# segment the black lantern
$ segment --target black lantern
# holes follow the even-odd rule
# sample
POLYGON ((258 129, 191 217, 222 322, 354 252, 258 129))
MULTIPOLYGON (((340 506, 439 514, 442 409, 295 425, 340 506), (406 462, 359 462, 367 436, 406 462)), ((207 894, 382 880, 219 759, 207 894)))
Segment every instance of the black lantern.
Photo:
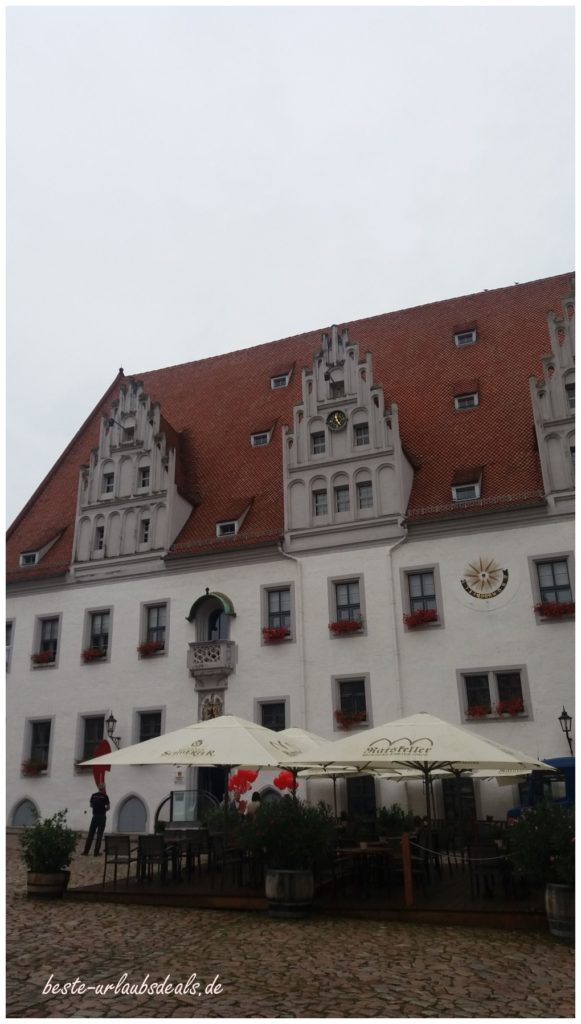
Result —
POLYGON ((107 735, 114 743, 116 748, 118 749, 121 741, 121 737, 116 736, 115 732, 117 725, 117 721, 114 716, 112 711, 105 722, 106 726, 107 735))
POLYGON ((565 734, 568 742, 571 755, 573 755, 573 750, 571 734, 572 718, 566 711, 563 705, 563 710, 558 719, 562 730, 565 734))

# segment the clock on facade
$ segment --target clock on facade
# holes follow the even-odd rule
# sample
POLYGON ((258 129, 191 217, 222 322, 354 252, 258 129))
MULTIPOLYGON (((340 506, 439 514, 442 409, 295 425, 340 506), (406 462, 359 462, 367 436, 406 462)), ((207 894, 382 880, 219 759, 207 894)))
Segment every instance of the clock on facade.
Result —
POLYGON ((508 569, 502 568, 494 559, 481 557, 468 565, 465 571, 465 577, 460 582, 465 591, 473 597, 481 599, 491 599, 500 594, 507 586, 509 575, 508 569))
POLYGON ((326 423, 330 430, 339 431, 345 428, 348 422, 346 414, 341 410, 335 410, 330 412, 327 418, 326 423))

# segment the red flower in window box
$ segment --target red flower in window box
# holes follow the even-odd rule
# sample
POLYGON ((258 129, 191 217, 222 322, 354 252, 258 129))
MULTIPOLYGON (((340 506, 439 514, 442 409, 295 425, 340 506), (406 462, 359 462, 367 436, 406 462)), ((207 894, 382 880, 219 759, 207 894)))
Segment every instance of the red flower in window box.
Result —
POLYGON ((274 643, 282 641, 290 636, 290 629, 287 627, 263 627, 262 632, 263 638, 265 643, 274 643))
POLYGON ((466 708, 466 716, 473 718, 482 718, 487 716, 491 714, 491 709, 490 705, 475 705, 466 708))
POLYGON ((422 609, 404 615, 403 618, 405 624, 409 629, 414 628, 438 621, 438 614, 436 610, 432 609, 422 609))
POLYGON ((273 783, 280 791, 289 790, 294 791, 298 788, 298 784, 292 772, 288 770, 282 770, 279 774, 273 781, 273 783))
POLYGON ((42 761, 30 758, 23 761, 21 765, 21 771, 23 775, 30 777, 38 776, 46 771, 47 765, 42 761))
POLYGON ((49 664, 55 661, 55 650, 47 650, 38 652, 32 655, 31 658, 34 664, 41 665, 49 664))
POLYGON ((347 619, 329 623, 329 629, 335 636, 347 635, 352 634, 361 630, 363 626, 363 619, 347 619))
POLYGON ((575 613, 575 602, 539 602, 534 606, 534 610, 542 617, 551 618, 559 618, 573 616, 575 613))
POLYGON ((348 731, 367 721, 367 715, 365 711, 357 712, 348 712, 337 709, 334 713, 335 719, 339 728, 345 731, 348 731))
POLYGON ((82 659, 84 663, 90 663, 105 658, 107 653, 107 648, 89 648, 82 651, 82 659))
POLYGON ((137 650, 138 653, 141 658, 148 658, 164 650, 165 644, 161 641, 144 641, 138 645, 137 650))
POLYGON ((496 705, 496 711, 498 715, 507 714, 513 717, 524 712, 524 705, 522 697, 518 697, 507 700, 498 701, 496 705))

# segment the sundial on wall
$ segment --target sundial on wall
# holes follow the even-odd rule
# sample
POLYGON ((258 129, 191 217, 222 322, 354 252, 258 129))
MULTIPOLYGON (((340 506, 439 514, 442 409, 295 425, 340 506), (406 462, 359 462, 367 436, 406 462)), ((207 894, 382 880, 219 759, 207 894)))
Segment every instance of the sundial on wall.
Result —
POLYGON ((460 582, 465 591, 474 598, 483 599, 490 599, 499 595, 507 586, 509 575, 508 569, 502 568, 493 558, 485 557, 480 557, 467 566, 464 577, 460 582))

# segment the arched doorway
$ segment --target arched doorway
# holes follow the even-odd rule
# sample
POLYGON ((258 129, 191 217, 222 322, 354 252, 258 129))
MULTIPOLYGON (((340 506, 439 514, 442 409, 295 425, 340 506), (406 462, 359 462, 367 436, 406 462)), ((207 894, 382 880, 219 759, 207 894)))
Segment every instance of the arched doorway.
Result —
POLYGON ((121 805, 118 814, 118 819, 117 828, 119 832, 126 833, 131 833, 136 832, 141 833, 146 831, 147 817, 147 810, 145 804, 139 797, 133 795, 126 798, 121 805))
POLYGON ((39 816, 37 806, 29 799, 23 799, 17 805, 14 810, 12 817, 12 826, 19 827, 28 827, 34 824, 39 816))

